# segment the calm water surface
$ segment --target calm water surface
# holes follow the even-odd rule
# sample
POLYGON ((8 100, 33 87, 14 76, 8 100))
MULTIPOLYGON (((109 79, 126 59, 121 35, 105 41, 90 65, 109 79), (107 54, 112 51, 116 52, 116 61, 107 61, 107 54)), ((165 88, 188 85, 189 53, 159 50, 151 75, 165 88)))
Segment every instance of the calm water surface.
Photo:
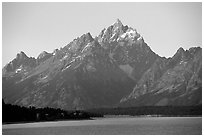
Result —
POLYGON ((119 135, 156 135, 154 134, 173 135, 175 134, 180 135, 191 135, 202 134, 202 117, 141 117, 143 118, 137 117, 122 117, 120 118, 98 118, 94 120, 69 121, 47 122, 30 123, 24 124, 11 124, 2 126, 2 134, 16 134, 14 135, 21 134, 44 134, 42 135, 49 134, 54 134, 61 135, 59 134, 78 135, 86 135, 90 134, 95 135, 112 135, 110 134, 119 135))

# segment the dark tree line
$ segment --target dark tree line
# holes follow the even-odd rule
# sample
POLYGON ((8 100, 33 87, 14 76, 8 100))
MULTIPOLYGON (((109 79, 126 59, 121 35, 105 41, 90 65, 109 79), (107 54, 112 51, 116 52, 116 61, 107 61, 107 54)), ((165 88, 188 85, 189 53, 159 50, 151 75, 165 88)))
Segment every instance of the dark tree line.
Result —
POLYGON ((85 111, 79 110, 65 111, 65 110, 50 108, 45 108, 25 107, 14 105, 9 104, 5 104, 3 100, 2 105, 2 121, 3 123, 26 122, 49 121, 64 120, 72 120, 87 119, 91 119, 91 117, 102 117, 105 115, 120 115, 141 116, 149 115, 164 116, 202 116, 202 105, 196 106, 146 106, 142 107, 120 108, 108 108, 90 109, 85 111))
POLYGON ((103 115, 82 111, 79 110, 67 111, 59 109, 50 108, 46 107, 46 108, 25 107, 14 105, 9 104, 5 104, 3 100, 2 105, 2 121, 3 123, 26 122, 48 121, 63 120, 72 120, 87 119, 91 119, 91 117, 102 117, 103 115))
POLYGON ((109 108, 91 109, 87 111, 94 113, 98 113, 102 115, 122 115, 139 116, 149 115, 162 116, 202 116, 202 105, 198 105, 200 106, 144 106, 140 107, 122 108, 109 108))

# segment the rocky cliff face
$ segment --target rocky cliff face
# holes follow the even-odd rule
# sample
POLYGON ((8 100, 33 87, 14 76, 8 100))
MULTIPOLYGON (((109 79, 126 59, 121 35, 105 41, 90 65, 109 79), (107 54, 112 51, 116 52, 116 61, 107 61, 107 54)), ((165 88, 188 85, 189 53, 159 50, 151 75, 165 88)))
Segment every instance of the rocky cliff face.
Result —
POLYGON ((45 107, 52 107, 66 109, 81 109, 107 107, 126 106, 124 107, 147 105, 194 105, 201 104, 202 76, 202 52, 201 48, 192 48, 185 51, 181 47, 172 58, 167 59, 161 57, 154 53, 144 41, 143 37, 133 28, 123 25, 119 19, 114 24, 102 30, 100 34, 94 39, 89 32, 75 39, 64 47, 60 49, 56 49, 53 53, 42 52, 36 59, 28 57, 22 52, 12 61, 3 68, 2 88, 3 96, 5 102, 26 106, 45 107))
POLYGON ((17 54, 15 59, 14 59, 5 66, 2 71, 3 72, 3 76, 7 75, 8 74, 19 73, 17 72, 25 71, 29 70, 36 66, 36 59, 31 57, 29 58, 25 53, 21 51, 21 52, 17 54))
POLYGON ((202 62, 202 53, 201 48, 192 48, 188 50, 184 51, 181 47, 173 57, 168 59, 162 58, 156 60, 152 66, 145 72, 138 83, 137 83, 132 92, 129 96, 125 97, 120 101, 122 106, 126 106, 154 105, 158 106, 175 105, 197 105, 202 104, 202 62))

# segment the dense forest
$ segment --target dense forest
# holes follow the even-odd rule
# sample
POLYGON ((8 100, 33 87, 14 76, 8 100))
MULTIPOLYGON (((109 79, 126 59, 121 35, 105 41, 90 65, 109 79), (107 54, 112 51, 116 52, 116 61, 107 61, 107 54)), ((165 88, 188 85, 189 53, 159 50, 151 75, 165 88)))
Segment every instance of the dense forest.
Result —
POLYGON ((27 122, 31 122, 48 121, 67 120, 74 120, 91 119, 91 117, 103 117, 103 115, 93 113, 77 110, 67 111, 59 109, 49 108, 45 108, 25 107, 14 105, 9 104, 5 104, 3 100, 2 105, 2 122, 5 123, 12 123, 27 122))

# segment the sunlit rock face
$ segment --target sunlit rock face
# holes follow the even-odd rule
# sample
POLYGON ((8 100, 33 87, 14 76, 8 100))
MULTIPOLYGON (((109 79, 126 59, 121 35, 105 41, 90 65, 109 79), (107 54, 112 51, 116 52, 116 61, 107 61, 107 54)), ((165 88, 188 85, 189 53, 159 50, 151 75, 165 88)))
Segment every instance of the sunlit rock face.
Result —
POLYGON ((174 105, 181 106, 186 105, 184 106, 198 105, 202 104, 202 52, 201 48, 197 47, 198 48, 191 48, 185 52, 181 47, 177 52, 172 58, 166 59, 165 58, 157 59, 154 63, 143 75, 132 91, 132 93, 120 100, 122 106, 128 106, 152 105, 161 106, 174 105))

